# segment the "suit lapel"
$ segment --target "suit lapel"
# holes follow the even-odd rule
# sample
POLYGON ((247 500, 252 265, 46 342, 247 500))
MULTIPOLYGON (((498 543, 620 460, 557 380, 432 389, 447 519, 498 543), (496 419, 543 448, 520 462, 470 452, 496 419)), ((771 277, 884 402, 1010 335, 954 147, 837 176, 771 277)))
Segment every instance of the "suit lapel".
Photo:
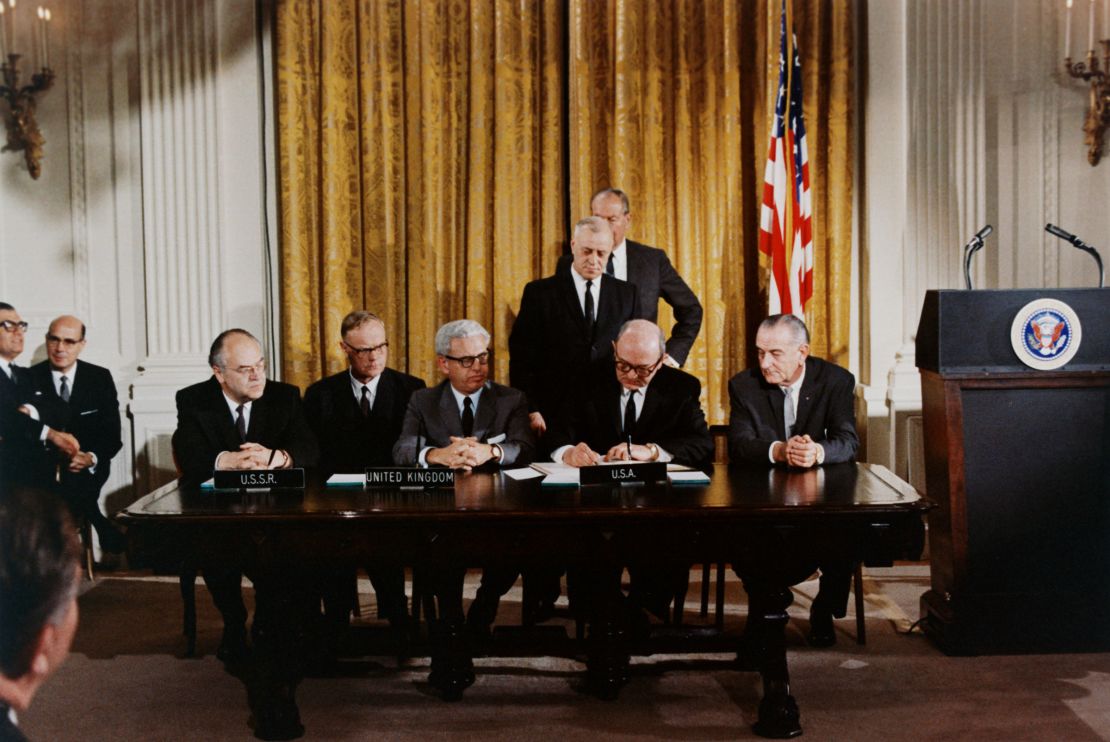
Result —
POLYGON ((610 433, 606 440, 618 441, 622 440, 623 418, 623 410, 620 404, 623 388, 611 372, 604 384, 599 385, 595 397, 598 419, 607 423, 610 433))
POLYGON ((473 434, 480 442, 488 438, 488 432, 493 425, 496 414, 496 405, 497 399, 495 390, 492 384, 488 383, 481 395, 475 419, 473 434))
MULTIPOLYGON (((558 280, 558 290, 569 313, 574 318, 575 326, 575 333, 584 334, 586 330, 585 318, 582 306, 579 301, 573 278, 569 270, 558 280)), ((595 313, 595 322, 597 315, 595 313)))
POLYGON ((637 431, 651 429, 651 425, 654 419, 665 406, 667 391, 665 377, 661 379, 659 373, 649 385, 645 394, 643 406, 636 425, 637 431))
POLYGON ((639 244, 629 240, 626 243, 626 270, 627 282, 631 283, 638 286, 642 286, 644 277, 643 272, 643 261, 639 260, 637 255, 639 244))
POLYGON ((438 406, 440 419, 446 430, 448 436, 462 437, 462 430, 460 412, 449 381, 444 381, 438 406))
MULTIPOLYGON (((774 421, 774 426, 780 441, 785 439, 784 402, 784 394, 778 385, 766 385, 766 396, 768 407, 770 411, 770 419, 774 421)), ((798 428, 796 415, 795 429, 798 428)))
MULTIPOLYGON (((260 441, 265 435, 266 427, 269 421, 269 406, 265 395, 252 403, 247 433, 247 441, 256 442, 260 441)), ((236 430, 236 438, 239 437, 236 430)))
POLYGON ((822 382, 818 367, 807 359, 806 366, 806 374, 798 396, 798 404, 796 412, 795 431, 804 431, 807 419, 813 408, 814 404, 813 400, 819 398, 822 382))
POLYGON ((619 280, 604 274, 601 280, 602 290, 598 304, 596 320, 596 326, 602 326, 613 317, 619 316, 619 311, 617 289, 619 280))
POLYGON ((374 397, 372 409, 372 414, 384 416, 390 408, 396 396, 394 378, 389 369, 384 369, 380 377, 376 393, 374 397))

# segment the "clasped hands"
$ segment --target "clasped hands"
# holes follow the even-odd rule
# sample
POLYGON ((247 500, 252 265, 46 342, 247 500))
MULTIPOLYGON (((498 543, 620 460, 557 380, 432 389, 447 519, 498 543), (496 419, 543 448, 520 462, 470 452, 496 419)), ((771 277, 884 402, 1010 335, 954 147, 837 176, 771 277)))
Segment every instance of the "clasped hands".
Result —
POLYGON ((646 445, 621 443, 610 448, 604 456, 592 450, 584 441, 564 452, 562 459, 563 463, 575 467, 580 467, 594 465, 607 461, 652 461, 654 452, 646 445))
POLYGON ((776 448, 775 459, 794 467, 809 468, 818 464, 818 456, 819 444, 815 443, 808 434, 792 437, 784 443, 779 443, 776 448))
POLYGON ((425 457, 426 463, 444 466, 448 468, 469 471, 489 461, 494 454, 492 445, 480 442, 474 436, 466 437, 451 436, 449 446, 429 449, 425 457))
POLYGON ((217 460, 217 469, 245 470, 278 469, 287 468, 291 463, 290 457, 284 450, 278 449, 272 450, 254 442, 242 443, 238 451, 227 451, 222 453, 217 460))

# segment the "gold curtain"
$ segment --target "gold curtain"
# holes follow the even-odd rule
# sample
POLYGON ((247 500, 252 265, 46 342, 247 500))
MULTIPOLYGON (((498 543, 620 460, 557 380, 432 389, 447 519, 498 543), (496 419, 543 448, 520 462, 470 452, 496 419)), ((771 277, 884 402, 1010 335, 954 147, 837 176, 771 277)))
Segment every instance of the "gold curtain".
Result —
POLYGON ((483 0, 402 3, 396 0, 291 0, 277 4, 276 49, 282 251, 283 378, 302 387, 344 366, 338 346, 340 320, 350 309, 366 307, 386 318, 392 364, 434 382, 433 336, 440 323, 466 316, 482 323, 493 333, 497 376, 507 378, 507 340, 523 284, 554 267, 564 236, 564 200, 547 196, 565 192, 559 67, 561 22, 557 4, 483 0))
MULTIPOLYGON (((525 282, 550 273, 572 222, 589 211, 589 195, 607 184, 627 190, 632 200, 632 238, 663 248, 706 307, 705 321, 686 367, 702 379, 710 422, 727 422, 727 378, 750 363, 754 327, 766 312, 766 274, 757 257, 759 205, 778 68, 779 3, 774 0, 569 0, 561 2, 476 0, 285 0, 277 4, 276 43, 281 204, 284 378, 302 386, 343 366, 336 342, 339 320, 349 309, 363 306, 386 315, 393 364, 435 382, 431 335, 442 321, 469 315, 493 332, 498 378, 506 379, 506 342, 525 282)), ((847 364, 852 200, 852 117, 855 2, 793 0, 793 17, 802 59, 814 210, 815 292, 808 318, 816 354, 847 364)), ((666 328, 672 317, 663 304, 659 321, 666 328)))

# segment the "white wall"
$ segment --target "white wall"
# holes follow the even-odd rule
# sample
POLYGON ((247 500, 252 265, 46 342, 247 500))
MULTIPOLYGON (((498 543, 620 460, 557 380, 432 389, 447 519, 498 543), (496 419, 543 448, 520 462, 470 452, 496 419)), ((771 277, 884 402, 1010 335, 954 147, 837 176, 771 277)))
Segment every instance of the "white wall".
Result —
MULTIPOLYGON (((44 359, 42 338, 51 317, 74 312, 89 325, 88 344, 82 358, 112 370, 125 408, 124 450, 113 462, 113 473, 103 496, 112 510, 175 474, 167 439, 175 425, 173 390, 208 376, 205 359, 209 343, 220 329, 242 325, 271 345, 273 336, 266 226, 273 227, 272 209, 264 211, 263 156, 262 73, 254 3, 237 0, 69 0, 55 5, 52 58, 57 83, 39 100, 38 117, 47 144, 41 179, 32 181, 20 155, 0 153, 0 299, 12 303, 32 325, 22 364, 44 359)), ((22 3, 17 51, 30 46, 30 8, 22 3)))
MULTIPOLYGON (((961 247, 983 223, 995 227, 972 267, 976 288, 1005 288, 1093 286, 1098 279, 1090 258, 1042 231, 1046 222, 1057 223, 1107 252, 1110 242, 1110 159, 1094 168, 1087 163, 1082 130, 1087 88, 1062 75, 1064 3, 1051 0, 873 0, 866 4, 867 59, 864 68, 864 153, 861 169, 863 228, 860 255, 865 311, 861 320, 861 399, 869 417, 868 457, 887 464, 920 485, 919 440, 911 446, 920 423, 920 382, 914 364, 912 343, 925 290, 962 287, 961 247)), ((1073 39, 1086 41, 1086 12, 1073 19, 1073 39)))

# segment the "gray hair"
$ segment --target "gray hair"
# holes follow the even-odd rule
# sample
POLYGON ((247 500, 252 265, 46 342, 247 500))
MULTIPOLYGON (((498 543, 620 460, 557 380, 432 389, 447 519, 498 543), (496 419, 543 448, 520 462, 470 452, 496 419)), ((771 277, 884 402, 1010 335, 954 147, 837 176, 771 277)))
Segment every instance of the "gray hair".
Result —
POLYGON ((224 369, 224 347, 226 339, 231 336, 236 335, 244 336, 252 340, 261 348, 261 344, 256 337, 246 330, 238 328, 233 328, 220 333, 214 341, 210 349, 208 360, 209 366, 224 369))
POLYGON ((595 234, 608 233, 612 232, 607 220, 601 217, 591 215, 581 219, 575 224, 574 233, 575 239, 583 232, 587 231, 595 234))
POLYGON ((645 323, 651 325, 657 332, 660 355, 666 353, 666 346, 664 332, 658 325, 647 320, 641 319, 633 319, 625 322, 621 327, 616 338, 616 342, 619 342, 622 337, 630 330, 645 323))
POLYGON ((458 338, 466 338, 476 336, 486 337, 487 344, 491 338, 490 333, 478 322, 468 319, 461 319, 446 323, 437 330, 434 341, 436 355, 445 356, 449 354, 451 340, 458 338))
POLYGON ((591 208, 596 200, 601 197, 610 196, 614 196, 619 198, 621 202, 624 215, 630 213, 630 201, 628 195, 622 190, 617 188, 607 187, 596 192, 591 198, 590 202, 591 208))
POLYGON ((793 314, 777 314, 768 317, 761 322, 758 329, 772 330, 781 326, 785 326, 789 328, 794 341, 798 346, 809 343, 809 333, 804 321, 793 314))
POLYGON ((384 320, 374 313, 364 310, 355 310, 346 315, 342 321, 341 326, 341 339, 349 332, 371 322, 377 322, 384 327, 385 325, 384 320))

